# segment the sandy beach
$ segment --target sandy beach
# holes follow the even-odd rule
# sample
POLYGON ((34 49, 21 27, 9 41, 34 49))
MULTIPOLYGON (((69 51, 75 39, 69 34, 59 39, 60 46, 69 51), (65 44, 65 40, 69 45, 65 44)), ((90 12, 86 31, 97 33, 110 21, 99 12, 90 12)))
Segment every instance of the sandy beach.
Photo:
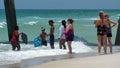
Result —
POLYGON ((87 57, 96 56, 97 53, 95 52, 89 52, 87 53, 78 53, 70 55, 71 54, 58 55, 52 56, 38 57, 33 58, 29 59, 22 60, 22 61, 18 63, 10 64, 0 65, 0 68, 27 68, 31 67, 45 63, 50 62, 61 60, 69 59, 78 58, 83 58, 87 57))
MULTIPOLYGON (((99 55, 97 55, 97 50, 95 49, 94 51, 83 53, 70 54, 58 55, 53 56, 37 57, 29 59, 22 60, 22 61, 18 63, 10 64, 0 65, 0 68, 42 68, 42 67, 46 68, 50 67, 48 68, 62 68, 64 67, 69 68, 67 67, 71 68, 69 67, 73 68, 73 67, 75 68, 80 67, 84 66, 83 67, 87 65, 89 68, 96 68, 97 65, 98 67, 100 63, 100 66, 107 65, 113 65, 109 67, 110 68, 110 67, 114 68, 116 67, 111 67, 115 65, 116 66, 120 64, 117 62, 120 62, 119 58, 120 56, 120 47, 118 46, 114 46, 113 49, 113 53, 112 55, 108 53, 108 55, 103 55, 103 53, 102 51, 102 55, 97 56, 99 55), (91 65, 93 67, 90 67, 91 65), (88 66, 89 64, 90 66, 88 66), (111 59, 113 60, 110 60, 111 59)), ((109 48, 108 51, 109 53, 109 48)), ((107 68, 107 66, 105 67, 107 68)), ((85 68, 87 68, 86 66, 85 68)))
POLYGON ((120 58, 119 60, 120 56, 120 53, 118 53, 116 54, 104 55, 92 57, 86 58, 80 58, 65 60, 57 61, 43 64, 36 66, 30 68, 120 68, 120 58))
POLYGON ((35 1, 31 0, 30 1, 24 0, 1 0, 0 5, 0 68, 120 68, 120 35, 120 7, 118 6, 120 2, 113 0, 109 1, 108 5, 108 1, 98 2, 100 1, 95 1, 91 2, 83 0, 70 1, 68 0, 51 1, 39 0, 35 1), (100 45, 103 47, 99 47, 99 43, 100 41, 100 45), (106 5, 107 3, 107 6, 103 6, 106 5), (116 26, 113 28, 111 27, 116 26), (107 35, 107 37, 104 36, 107 35), (40 39, 37 38, 40 37, 40 39), (115 5, 110 5, 113 4, 115 5))

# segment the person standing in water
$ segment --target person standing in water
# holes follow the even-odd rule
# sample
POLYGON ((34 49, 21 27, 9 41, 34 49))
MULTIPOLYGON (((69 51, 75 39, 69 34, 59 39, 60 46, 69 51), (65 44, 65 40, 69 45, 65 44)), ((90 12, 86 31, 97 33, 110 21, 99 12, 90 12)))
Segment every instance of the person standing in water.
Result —
POLYGON ((64 48, 65 50, 66 48, 65 44, 66 38, 64 33, 66 29, 66 21, 64 20, 62 20, 61 24, 62 22, 62 24, 60 28, 59 29, 59 33, 60 31, 59 36, 59 45, 60 49, 64 48))
POLYGON ((107 34, 107 38, 110 48, 110 52, 112 55, 112 44, 111 40, 112 34, 111 28, 115 26, 117 24, 109 19, 109 15, 107 14, 105 14, 105 18, 107 23, 107 29, 106 30, 107 34))
POLYGON ((105 23, 106 19, 104 19, 104 12, 100 11, 102 12, 99 12, 99 15, 100 19, 96 20, 95 27, 97 28, 97 32, 98 44, 98 52, 99 56, 101 52, 101 47, 103 43, 104 49, 104 54, 107 54, 106 50, 107 52, 107 41, 106 43, 107 39, 106 29, 107 25, 105 24, 106 22, 105 23))
POLYGON ((45 28, 43 27, 42 26, 40 36, 42 40, 42 45, 48 46, 47 45, 47 40, 46 42, 47 33, 45 32, 45 28))
POLYGON ((54 33, 55 27, 54 29, 54 24, 53 20, 49 20, 50 30, 50 35, 49 33, 50 39, 50 43, 51 49, 52 49, 56 48, 54 46, 54 33))
POLYGON ((12 46, 12 50, 15 51, 16 47, 18 52, 20 50, 19 37, 19 27, 17 25, 14 29, 11 41, 10 41, 12 46))
POLYGON ((72 42, 74 39, 74 32, 73 23, 73 19, 68 19, 67 22, 68 20, 68 24, 65 32, 66 36, 66 39, 69 51, 68 53, 70 54, 74 53, 72 51, 72 45, 71 47, 72 42))

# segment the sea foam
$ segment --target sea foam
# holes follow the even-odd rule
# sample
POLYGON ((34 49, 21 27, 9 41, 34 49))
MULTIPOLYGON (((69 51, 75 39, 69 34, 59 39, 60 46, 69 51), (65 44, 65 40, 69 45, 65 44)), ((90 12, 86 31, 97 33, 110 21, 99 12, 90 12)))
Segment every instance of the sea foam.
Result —
MULTIPOLYGON (((0 49, 5 48, 9 48, 7 49, 6 49, 0 52, 0 61, 20 61, 24 59, 27 59, 35 57, 50 56, 59 55, 63 54, 67 54, 68 52, 68 48, 67 50, 59 49, 59 44, 57 43, 55 43, 55 49, 51 49, 49 45, 49 42, 47 47, 44 46, 40 47, 34 47, 34 45, 33 44, 29 44, 25 45, 26 44, 21 44, 21 51, 12 51, 11 49, 11 45, 9 44, 0 44, 1 48, 0 49)), ((82 53, 91 51, 92 49, 86 45, 82 42, 78 41, 74 41, 72 44, 73 52, 78 53, 82 53)))
POLYGON ((2 21, 4 22, 0 22, 0 28, 4 28, 4 27, 6 24, 6 22, 2 21))
POLYGON ((37 24, 38 21, 31 21, 27 23, 23 23, 29 25, 33 25, 37 24))

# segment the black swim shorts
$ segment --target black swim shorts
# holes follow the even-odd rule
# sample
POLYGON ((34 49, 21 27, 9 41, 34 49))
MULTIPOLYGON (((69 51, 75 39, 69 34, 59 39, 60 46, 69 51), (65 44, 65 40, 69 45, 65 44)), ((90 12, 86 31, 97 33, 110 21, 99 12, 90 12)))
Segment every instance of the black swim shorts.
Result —
POLYGON ((112 37, 112 33, 108 33, 107 36, 108 37, 112 37))
POLYGON ((54 35, 50 35, 50 46, 54 46, 54 35))
POLYGON ((45 40, 46 41, 42 41, 42 45, 47 46, 47 41, 45 40))
POLYGON ((74 35, 70 35, 70 36, 66 38, 66 41, 73 41, 74 39, 74 35))

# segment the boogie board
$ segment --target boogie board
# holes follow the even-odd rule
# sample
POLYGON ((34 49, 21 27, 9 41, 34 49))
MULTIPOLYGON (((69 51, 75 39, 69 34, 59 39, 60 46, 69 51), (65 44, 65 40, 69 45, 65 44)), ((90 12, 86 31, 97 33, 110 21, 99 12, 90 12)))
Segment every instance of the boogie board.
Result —
POLYGON ((41 37, 38 37, 34 39, 34 47, 42 46, 42 41, 41 37))
POLYGON ((21 33, 21 38, 23 43, 27 44, 28 42, 28 38, 26 34, 25 33, 21 33))
POLYGON ((19 39, 20 39, 22 43, 27 44, 28 42, 28 38, 26 34, 22 32, 19 34, 19 39))

